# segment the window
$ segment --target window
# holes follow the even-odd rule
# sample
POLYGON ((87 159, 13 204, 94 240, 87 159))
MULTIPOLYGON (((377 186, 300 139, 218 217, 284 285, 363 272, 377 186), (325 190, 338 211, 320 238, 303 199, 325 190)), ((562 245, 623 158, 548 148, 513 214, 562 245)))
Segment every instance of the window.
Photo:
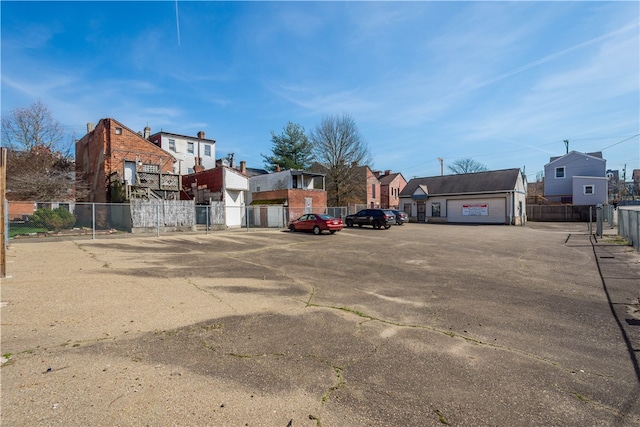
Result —
POLYGON ((375 184, 372 184, 371 186, 372 198, 376 198, 376 189, 375 184))
POLYGON ((115 130, 115 134, 120 135, 122 134, 122 128, 120 127, 116 127, 115 130))
POLYGON ((432 217, 440 217, 441 213, 440 212, 440 204, 439 202, 437 203, 433 203, 431 204, 432 210, 432 217))
POLYGON ((187 174, 192 174, 194 173, 194 169, 192 168, 188 168, 187 170, 187 174))
POLYGON ((563 166, 564 167, 559 167, 555 168, 555 178, 565 178, 565 167, 563 166))
POLYGON ((159 171, 159 165, 151 164, 143 164, 142 169, 143 172, 156 173, 160 172, 159 171))
POLYGON ((208 157, 211 157, 211 145, 207 144, 205 144, 204 147, 204 155, 208 157))
POLYGON ((590 195, 594 194, 594 186, 592 185, 584 185, 583 188, 583 194, 586 195, 590 195))
POLYGON ((174 139, 170 139, 168 140, 169 146, 169 150, 175 152, 176 152, 176 144, 174 139))
POLYGON ((188 142, 187 145, 187 153, 192 154, 194 154, 194 143, 192 142, 188 142))

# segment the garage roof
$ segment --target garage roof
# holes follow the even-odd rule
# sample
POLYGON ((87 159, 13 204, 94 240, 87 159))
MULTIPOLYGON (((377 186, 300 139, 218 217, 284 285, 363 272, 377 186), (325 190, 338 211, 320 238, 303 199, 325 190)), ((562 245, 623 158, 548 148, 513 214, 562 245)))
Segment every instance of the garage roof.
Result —
POLYGON ((427 187, 429 196, 440 195, 467 194, 494 192, 502 192, 511 191, 515 188, 520 171, 519 167, 503 170, 479 172, 474 173, 450 175, 430 177, 416 178, 411 179, 400 193, 400 197, 411 197, 418 186, 427 187))

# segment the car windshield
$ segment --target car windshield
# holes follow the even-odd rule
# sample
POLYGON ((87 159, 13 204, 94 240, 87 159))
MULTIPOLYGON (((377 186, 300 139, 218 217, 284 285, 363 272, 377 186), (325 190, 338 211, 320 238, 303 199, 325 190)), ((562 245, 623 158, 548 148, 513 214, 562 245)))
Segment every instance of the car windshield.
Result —
POLYGON ((323 214, 319 215, 320 218, 324 220, 328 220, 333 219, 333 217, 327 214, 323 214))

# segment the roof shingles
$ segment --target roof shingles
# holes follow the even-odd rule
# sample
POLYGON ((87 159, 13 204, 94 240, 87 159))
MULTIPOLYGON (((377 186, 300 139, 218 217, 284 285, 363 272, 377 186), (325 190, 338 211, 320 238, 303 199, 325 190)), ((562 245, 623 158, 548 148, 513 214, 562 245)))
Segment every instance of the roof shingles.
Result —
POLYGON ((400 197, 411 197, 417 187, 423 185, 427 187, 430 195, 473 194, 492 192, 501 192, 513 190, 516 184, 519 172, 521 171, 517 168, 503 170, 479 172, 474 173, 428 177, 411 179, 400 194, 400 197))

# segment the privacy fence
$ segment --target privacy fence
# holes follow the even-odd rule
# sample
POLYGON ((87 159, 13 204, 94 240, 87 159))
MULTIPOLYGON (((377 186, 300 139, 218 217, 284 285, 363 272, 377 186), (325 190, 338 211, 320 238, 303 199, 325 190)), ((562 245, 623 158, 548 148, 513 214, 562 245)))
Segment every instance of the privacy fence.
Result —
MULTIPOLYGON (((8 222, 8 238, 15 239, 39 237, 88 236, 95 238, 106 235, 152 233, 158 235, 171 232, 202 232, 207 233, 212 230, 231 229, 285 228, 291 220, 311 211, 311 208, 292 208, 281 205, 249 206, 226 206, 220 202, 213 202, 209 205, 197 205, 192 201, 168 200, 134 200, 129 203, 39 202, 37 203, 7 202, 8 222)), ((312 212, 327 213, 335 217, 343 218, 361 206, 346 207, 314 207, 312 212)))

